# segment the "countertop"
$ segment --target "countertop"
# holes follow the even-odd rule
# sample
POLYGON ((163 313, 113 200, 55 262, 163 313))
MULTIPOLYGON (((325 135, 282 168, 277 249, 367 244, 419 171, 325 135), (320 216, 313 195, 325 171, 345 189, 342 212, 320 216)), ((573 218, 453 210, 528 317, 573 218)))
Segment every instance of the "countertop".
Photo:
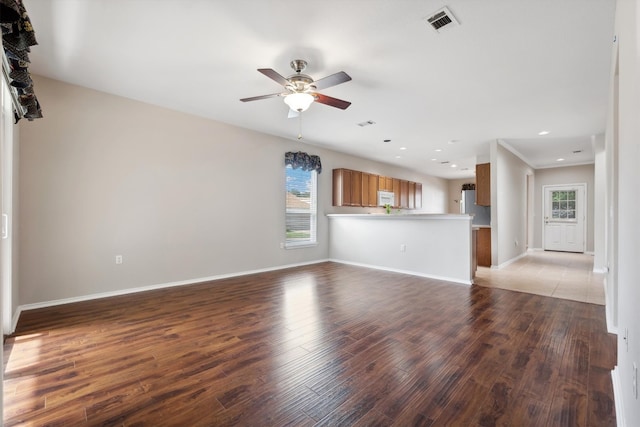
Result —
POLYGON ((373 213, 371 214, 327 214, 326 216, 330 218, 347 218, 370 219, 407 220, 439 220, 443 219, 448 220, 457 220, 472 221, 472 216, 465 214, 395 214, 373 213))

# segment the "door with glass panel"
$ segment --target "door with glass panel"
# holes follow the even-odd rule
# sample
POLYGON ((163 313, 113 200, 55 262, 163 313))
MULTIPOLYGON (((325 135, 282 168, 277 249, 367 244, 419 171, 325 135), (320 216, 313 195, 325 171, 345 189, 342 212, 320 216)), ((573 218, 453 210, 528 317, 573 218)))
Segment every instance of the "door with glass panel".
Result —
POLYGON ((585 195, 586 184, 574 184, 576 185, 548 186, 543 186, 544 210, 543 237, 543 244, 544 250, 575 252, 585 252, 586 223, 585 212, 585 195))

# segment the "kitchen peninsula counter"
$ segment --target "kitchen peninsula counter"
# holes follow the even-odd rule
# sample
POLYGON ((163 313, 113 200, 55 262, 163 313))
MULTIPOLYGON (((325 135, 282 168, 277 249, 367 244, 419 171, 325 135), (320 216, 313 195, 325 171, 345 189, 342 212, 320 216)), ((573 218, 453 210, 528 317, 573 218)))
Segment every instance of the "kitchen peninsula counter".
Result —
POLYGON ((462 214, 328 214, 329 222, 329 257, 333 261, 427 277, 470 285, 473 279, 473 261, 472 216, 462 214))

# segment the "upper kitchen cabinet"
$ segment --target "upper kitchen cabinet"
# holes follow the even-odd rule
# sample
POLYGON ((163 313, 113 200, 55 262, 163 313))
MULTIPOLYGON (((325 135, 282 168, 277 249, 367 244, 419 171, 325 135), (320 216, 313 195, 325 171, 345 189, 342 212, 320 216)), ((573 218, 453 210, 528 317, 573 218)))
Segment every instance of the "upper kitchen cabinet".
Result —
POLYGON ((378 191, 394 192, 395 208, 410 209, 420 209, 422 205, 422 184, 415 182, 358 171, 343 168, 333 169, 333 206, 370 207, 378 207, 378 191))
POLYGON ((378 175, 362 172, 362 207, 376 207, 377 205, 378 175))
POLYGON ((482 164, 476 164, 476 204, 482 206, 491 206, 491 201, 490 168, 490 163, 486 163, 482 164))
POLYGON ((383 191, 393 191, 393 178, 389 177, 382 176, 378 176, 378 190, 383 191))
POLYGON ((402 208, 407 209, 410 207, 409 200, 409 182, 405 180, 400 180, 400 202, 399 207, 402 208))
POLYGON ((333 206, 362 206, 362 172, 345 169, 333 169, 333 206))
POLYGON ((394 194, 395 204, 394 208, 398 208, 402 206, 400 205, 401 201, 401 180, 396 178, 392 178, 392 190, 394 194))

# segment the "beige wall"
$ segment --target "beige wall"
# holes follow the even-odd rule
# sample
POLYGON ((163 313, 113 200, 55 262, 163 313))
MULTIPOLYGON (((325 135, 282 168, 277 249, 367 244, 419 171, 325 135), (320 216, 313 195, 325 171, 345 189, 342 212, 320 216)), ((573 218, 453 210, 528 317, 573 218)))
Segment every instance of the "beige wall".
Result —
POLYGON ((46 118, 21 124, 20 145, 20 304, 30 304, 184 281, 321 260, 328 258, 328 228, 325 212, 366 212, 355 208, 336 209, 331 206, 331 169, 345 167, 423 182, 424 212, 442 212, 446 210, 447 181, 398 168, 243 129, 40 77, 34 76, 39 98, 46 118), (303 151, 321 156, 324 171, 319 178, 318 246, 313 248, 287 250, 279 248, 284 236, 284 181, 283 156, 286 151, 303 151), (115 254, 123 255, 123 265, 115 265, 115 254))
POLYGON ((535 198, 534 237, 533 248, 542 248, 543 208, 543 186, 548 185, 556 185, 586 183, 586 199, 587 203, 586 208, 586 252, 594 252, 594 164, 585 165, 543 169, 539 169, 535 171, 535 198))
POLYGON ((529 220, 531 207, 527 204, 527 175, 532 175, 533 171, 529 166, 497 141, 492 144, 491 177, 491 193, 492 209, 491 213, 492 227, 492 265, 501 265, 518 257, 526 252, 527 222, 529 220))

